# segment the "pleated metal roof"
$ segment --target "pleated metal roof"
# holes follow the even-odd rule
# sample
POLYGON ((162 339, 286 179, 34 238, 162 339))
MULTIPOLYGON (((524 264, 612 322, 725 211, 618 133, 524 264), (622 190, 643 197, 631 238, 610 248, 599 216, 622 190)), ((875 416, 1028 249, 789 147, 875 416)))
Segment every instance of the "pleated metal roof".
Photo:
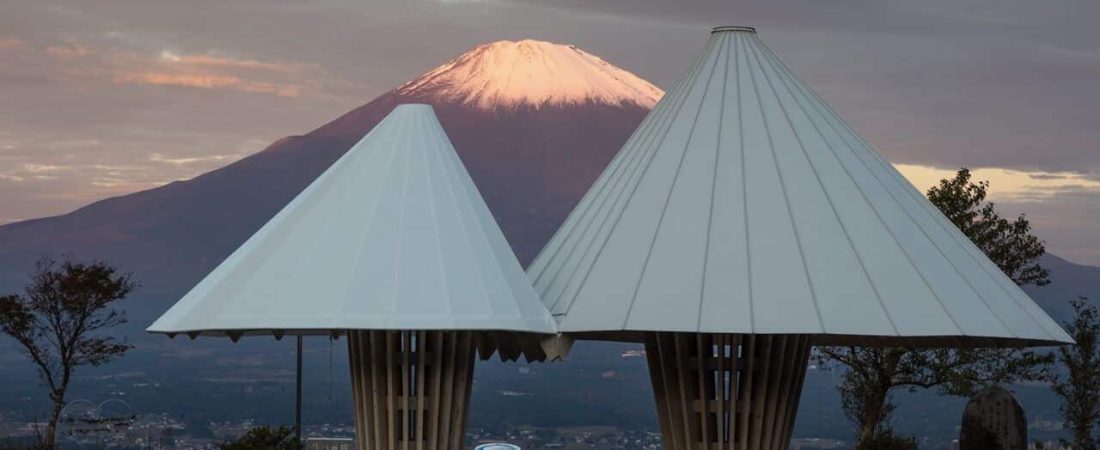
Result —
POLYGON ((555 333, 555 322, 541 303, 429 105, 401 105, 147 329, 151 332, 226 335, 269 333, 306 334, 335 332, 348 329, 491 330, 555 333))
POLYGON ((1065 343, 1072 339, 814 92, 796 78, 761 41, 750 27, 719 27, 688 71, 653 109, 527 271, 562 332, 582 333, 660 331, 819 335, 818 343, 860 343, 987 346, 1065 343))

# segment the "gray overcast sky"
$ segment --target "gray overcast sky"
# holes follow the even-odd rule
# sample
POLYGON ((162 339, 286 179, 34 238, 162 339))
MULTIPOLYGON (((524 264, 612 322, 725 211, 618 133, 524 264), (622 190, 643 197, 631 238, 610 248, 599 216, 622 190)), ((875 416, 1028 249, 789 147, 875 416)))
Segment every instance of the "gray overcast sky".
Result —
POLYGON ((661 86, 667 86, 702 46, 710 26, 725 24, 756 25, 764 39, 800 76, 824 95, 854 126, 921 188, 957 166, 988 168, 978 174, 994 181, 994 197, 1008 214, 1028 213, 1053 252, 1079 262, 1100 264, 1100 47, 1100 2, 1085 0, 776 1, 753 3, 726 1, 680 2, 648 0, 484 1, 302 1, 142 0, 112 1, 0 0, 0 223, 65 212, 93 200, 196 175, 259 150, 278 137, 305 132, 481 42, 531 38, 576 45, 661 86))

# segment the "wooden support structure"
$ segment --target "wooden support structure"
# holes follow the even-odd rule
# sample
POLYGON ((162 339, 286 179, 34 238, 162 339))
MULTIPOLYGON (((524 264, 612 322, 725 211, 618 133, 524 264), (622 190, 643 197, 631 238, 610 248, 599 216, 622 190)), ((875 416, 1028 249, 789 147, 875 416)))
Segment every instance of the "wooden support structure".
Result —
POLYGON ((810 337, 806 335, 757 335, 659 332, 646 335, 645 346, 665 450, 787 450, 789 443, 809 357, 810 337))
POLYGON ((473 375, 477 332, 467 331, 384 331, 349 331, 349 352, 358 450, 459 450, 463 449, 473 375))

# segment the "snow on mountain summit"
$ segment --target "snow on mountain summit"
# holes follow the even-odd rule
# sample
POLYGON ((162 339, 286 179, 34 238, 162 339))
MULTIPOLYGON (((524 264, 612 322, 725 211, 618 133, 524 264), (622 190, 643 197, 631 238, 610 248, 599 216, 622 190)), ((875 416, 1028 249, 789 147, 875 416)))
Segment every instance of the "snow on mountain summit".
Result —
POLYGON ((534 40, 500 41, 480 45, 396 89, 399 94, 422 95, 488 109, 499 107, 561 105, 594 102, 614 105, 633 104, 651 109, 664 93, 661 89, 638 77, 574 46, 534 40))

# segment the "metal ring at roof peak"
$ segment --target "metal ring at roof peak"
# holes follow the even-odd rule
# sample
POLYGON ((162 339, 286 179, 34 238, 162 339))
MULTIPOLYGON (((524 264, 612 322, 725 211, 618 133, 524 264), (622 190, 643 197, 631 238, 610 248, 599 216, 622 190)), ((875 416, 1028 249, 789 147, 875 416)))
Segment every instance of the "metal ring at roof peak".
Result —
POLYGON ((741 26, 719 26, 712 29, 712 33, 727 32, 746 32, 755 33, 756 31, 755 27, 741 26))

